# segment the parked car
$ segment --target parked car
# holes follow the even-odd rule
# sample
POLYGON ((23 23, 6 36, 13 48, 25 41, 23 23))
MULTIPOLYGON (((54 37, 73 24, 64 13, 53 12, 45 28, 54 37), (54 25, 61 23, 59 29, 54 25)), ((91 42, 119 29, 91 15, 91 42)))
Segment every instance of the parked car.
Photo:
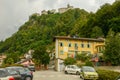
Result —
POLYGON ((30 71, 34 71, 35 73, 35 66, 34 65, 30 65, 28 66, 27 66, 30 71))
POLYGON ((65 71, 64 69, 65 74, 69 74, 68 73, 79 75, 81 71, 81 70, 78 66, 74 65, 68 65, 65 67, 65 71))
POLYGON ((17 72, 12 70, 8 70, 4 68, 1 68, 0 71, 0 80, 21 80, 21 75, 17 72))
POLYGON ((7 67, 7 69, 12 70, 18 71, 20 74, 22 78, 20 79, 25 80, 33 80, 33 72, 31 71, 27 68, 15 66, 13 67, 7 67))
POLYGON ((98 74, 94 68, 89 66, 83 66, 81 69, 80 78, 84 79, 82 80, 89 79, 97 80, 99 76, 98 75, 98 74))

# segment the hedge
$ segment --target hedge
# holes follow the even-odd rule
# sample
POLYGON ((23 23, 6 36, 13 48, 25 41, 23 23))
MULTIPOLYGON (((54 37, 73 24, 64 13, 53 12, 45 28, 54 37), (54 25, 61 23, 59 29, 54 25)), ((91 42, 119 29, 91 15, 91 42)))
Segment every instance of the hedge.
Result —
POLYGON ((13 66, 24 66, 19 64, 14 64, 8 65, 10 64, 5 64, 1 66, 0 67, 1 68, 3 68, 13 66))
POLYGON ((120 73, 118 72, 107 70, 103 70, 99 69, 97 70, 99 77, 99 79, 97 80, 116 80, 117 77, 120 76, 120 73))

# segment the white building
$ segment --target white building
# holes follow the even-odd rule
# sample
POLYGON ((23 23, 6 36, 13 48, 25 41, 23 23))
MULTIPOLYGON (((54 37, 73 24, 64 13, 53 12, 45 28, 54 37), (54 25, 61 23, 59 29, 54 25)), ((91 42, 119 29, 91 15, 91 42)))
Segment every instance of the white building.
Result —
POLYGON ((66 8, 59 8, 58 11, 59 13, 63 13, 70 9, 73 9, 74 7, 69 5, 69 3, 66 8))

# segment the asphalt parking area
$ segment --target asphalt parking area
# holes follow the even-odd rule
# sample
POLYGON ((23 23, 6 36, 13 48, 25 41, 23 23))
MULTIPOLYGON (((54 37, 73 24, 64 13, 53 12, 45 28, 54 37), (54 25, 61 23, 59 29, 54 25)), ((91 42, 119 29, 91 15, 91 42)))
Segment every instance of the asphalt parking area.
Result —
POLYGON ((38 71, 34 72, 34 76, 33 80, 81 80, 79 76, 79 75, 68 74, 64 74, 64 72, 58 72, 51 70, 47 70, 45 71, 38 71))

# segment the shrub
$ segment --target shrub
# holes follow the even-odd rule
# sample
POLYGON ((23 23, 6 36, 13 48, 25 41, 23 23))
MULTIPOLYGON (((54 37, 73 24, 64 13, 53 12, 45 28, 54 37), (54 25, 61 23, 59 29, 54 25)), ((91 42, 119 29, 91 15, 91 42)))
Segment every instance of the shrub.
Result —
POLYGON ((93 55, 86 53, 80 53, 82 54, 77 54, 76 57, 76 59, 81 61, 84 62, 87 60, 91 59, 91 56, 93 55))
POLYGON ((19 64, 13 64, 8 66, 19 66, 23 67, 23 65, 19 64))
POLYGON ((19 66, 23 67, 23 65, 19 64, 10 64, 12 65, 6 64, 4 64, 0 66, 0 68, 3 68, 13 66, 19 66))
POLYGON ((93 63, 91 61, 87 60, 86 59, 85 66, 92 66, 93 68, 93 63))
POLYGON ((115 80, 120 74, 119 72, 112 71, 108 70, 102 70, 98 69, 97 71, 99 75, 99 79, 97 80, 115 80))
POLYGON ((85 65, 85 63, 77 61, 76 65, 79 67, 81 67, 85 65))
POLYGON ((73 58, 69 57, 65 59, 64 62, 65 65, 72 65, 76 63, 76 60, 73 58))

